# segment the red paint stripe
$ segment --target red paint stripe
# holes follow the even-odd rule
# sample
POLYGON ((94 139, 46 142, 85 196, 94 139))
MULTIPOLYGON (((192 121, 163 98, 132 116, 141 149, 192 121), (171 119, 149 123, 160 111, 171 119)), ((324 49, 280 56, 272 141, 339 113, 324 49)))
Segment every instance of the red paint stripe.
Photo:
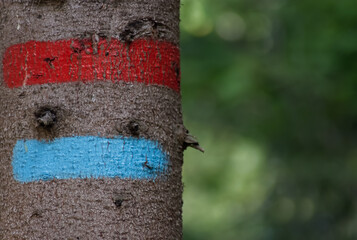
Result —
POLYGON ((97 52, 95 46, 93 51, 93 45, 91 40, 83 40, 71 39, 51 42, 44 42, 32 41, 22 44, 13 45, 6 50, 3 60, 3 69, 4 79, 8 87, 12 88, 27 85, 51 83, 59 83, 79 81, 87 82, 98 80, 110 80, 114 82, 120 81, 133 82, 135 81, 147 84, 155 84, 167 86, 179 92, 180 87, 180 72, 179 63, 180 59, 178 47, 172 44, 167 42, 148 40, 137 40, 129 44, 123 43, 116 39, 109 41, 101 38, 97 44, 97 52))

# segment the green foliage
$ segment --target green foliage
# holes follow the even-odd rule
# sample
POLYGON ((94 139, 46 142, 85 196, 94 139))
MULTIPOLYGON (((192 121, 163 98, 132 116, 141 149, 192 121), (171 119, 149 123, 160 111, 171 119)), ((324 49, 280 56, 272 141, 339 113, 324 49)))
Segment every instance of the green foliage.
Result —
POLYGON ((240 0, 215 1, 211 0, 184 0, 181 11, 182 27, 181 47, 182 51, 182 88, 185 123, 192 134, 197 136, 206 151, 203 155, 193 150, 186 151, 184 169, 184 239, 190 240, 211 239, 246 239, 250 240, 271 239, 357 239, 357 124, 357 32, 355 28, 357 13, 354 1, 312 0, 291 1, 283 0, 262 1, 240 0))

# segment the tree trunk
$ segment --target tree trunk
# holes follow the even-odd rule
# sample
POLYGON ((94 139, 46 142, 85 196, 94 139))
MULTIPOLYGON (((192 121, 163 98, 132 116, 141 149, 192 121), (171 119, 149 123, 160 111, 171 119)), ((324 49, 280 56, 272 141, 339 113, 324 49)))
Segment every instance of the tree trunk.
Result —
POLYGON ((0 239, 182 239, 182 192, 181 173, 183 145, 182 131, 181 100, 179 86, 180 76, 178 43, 179 39, 179 0, 16 0, 4 1, 0 2, 0 55, 2 59, 0 75, 0 239))

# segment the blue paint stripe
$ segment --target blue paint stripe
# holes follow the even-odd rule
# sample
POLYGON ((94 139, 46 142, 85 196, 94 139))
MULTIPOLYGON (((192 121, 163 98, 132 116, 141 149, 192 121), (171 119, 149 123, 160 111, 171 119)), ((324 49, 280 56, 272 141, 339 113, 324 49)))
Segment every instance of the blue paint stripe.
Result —
POLYGON ((28 182, 40 180, 82 178, 96 178, 113 177, 137 179, 154 179, 163 174, 167 171, 168 163, 168 157, 158 142, 145 139, 140 139, 123 137, 111 138, 106 138, 91 136, 78 136, 76 137, 67 137, 55 139, 53 141, 35 140, 18 140, 13 150, 13 159, 12 163, 14 178, 21 182, 28 182))

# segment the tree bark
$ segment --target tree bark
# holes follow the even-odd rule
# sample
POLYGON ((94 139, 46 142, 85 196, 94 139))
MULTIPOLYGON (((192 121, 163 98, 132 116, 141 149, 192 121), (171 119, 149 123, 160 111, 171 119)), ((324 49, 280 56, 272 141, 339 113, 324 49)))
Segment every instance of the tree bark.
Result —
POLYGON ((181 174, 183 146, 182 133, 176 129, 183 129, 181 111, 179 55, 179 0, 31 0, 0 1, 0 54, 2 58, 0 77, 0 239, 182 239, 182 191, 181 174))

